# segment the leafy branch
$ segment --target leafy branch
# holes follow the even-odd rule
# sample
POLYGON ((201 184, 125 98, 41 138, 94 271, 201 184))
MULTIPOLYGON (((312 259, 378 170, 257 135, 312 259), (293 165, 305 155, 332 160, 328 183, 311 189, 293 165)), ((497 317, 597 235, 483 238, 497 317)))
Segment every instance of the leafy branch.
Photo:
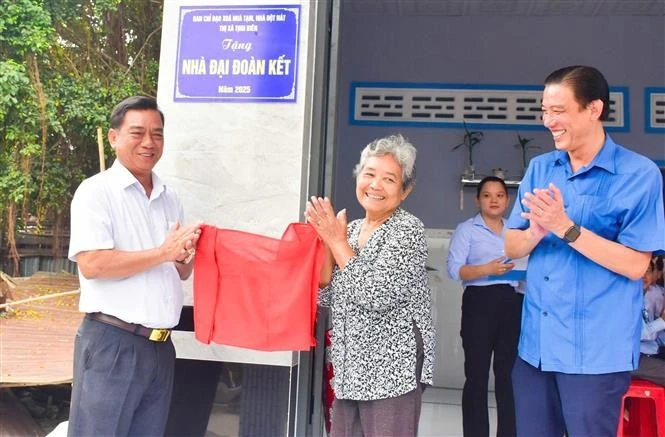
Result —
POLYGON ((452 147, 451 151, 457 150, 459 148, 463 146, 467 149, 468 163, 469 167, 473 166, 473 148, 483 139, 484 135, 481 131, 470 131, 467 126, 465 122, 463 122, 465 132, 463 137, 463 141, 458 144, 452 147))
POLYGON ((534 138, 527 138, 523 137, 517 132, 518 142, 513 146, 520 149, 521 151, 522 167, 524 171, 527 167, 527 151, 530 149, 540 149, 540 146, 532 145, 528 145, 534 138))

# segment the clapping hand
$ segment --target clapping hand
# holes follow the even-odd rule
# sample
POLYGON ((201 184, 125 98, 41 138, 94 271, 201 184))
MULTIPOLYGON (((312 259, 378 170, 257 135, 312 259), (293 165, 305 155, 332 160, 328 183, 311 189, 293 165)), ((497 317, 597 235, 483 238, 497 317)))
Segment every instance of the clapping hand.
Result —
POLYGON ((328 245, 338 240, 346 242, 347 222, 346 212, 345 208, 336 214, 330 201, 327 197, 322 198, 320 197, 312 196, 306 206, 305 215, 307 222, 312 225, 322 240, 328 245))
POLYGON ((203 223, 199 222, 181 227, 180 222, 176 222, 170 229, 166 239, 162 247, 166 251, 168 259, 182 264, 186 264, 190 262, 194 255, 196 246, 201 232, 200 228, 203 223))

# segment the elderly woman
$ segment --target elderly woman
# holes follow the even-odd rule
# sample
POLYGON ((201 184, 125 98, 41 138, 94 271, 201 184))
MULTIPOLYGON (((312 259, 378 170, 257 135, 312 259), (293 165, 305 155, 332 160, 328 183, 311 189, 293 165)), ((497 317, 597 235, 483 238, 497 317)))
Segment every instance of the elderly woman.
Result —
POLYGON ((336 397, 333 405, 331 437, 348 436, 413 436, 417 434, 423 387, 432 382, 434 339, 431 311, 431 299, 426 270, 427 248, 423 222, 400 207, 414 186, 416 148, 401 136, 396 135, 375 140, 366 146, 355 169, 357 199, 365 211, 365 217, 347 224, 345 210, 336 215, 328 198, 312 197, 304 214, 327 246, 328 259, 321 276, 320 304, 332 308, 332 343, 331 356, 335 374, 333 385, 336 397))

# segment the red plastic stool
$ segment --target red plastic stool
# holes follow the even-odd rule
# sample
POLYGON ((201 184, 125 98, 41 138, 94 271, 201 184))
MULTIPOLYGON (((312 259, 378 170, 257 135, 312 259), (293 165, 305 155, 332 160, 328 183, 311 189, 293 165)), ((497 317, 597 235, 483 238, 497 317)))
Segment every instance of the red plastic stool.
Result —
POLYGON ((665 387, 650 382, 645 380, 634 378, 631 383, 628 390, 623 398, 617 437, 665 437, 665 387))

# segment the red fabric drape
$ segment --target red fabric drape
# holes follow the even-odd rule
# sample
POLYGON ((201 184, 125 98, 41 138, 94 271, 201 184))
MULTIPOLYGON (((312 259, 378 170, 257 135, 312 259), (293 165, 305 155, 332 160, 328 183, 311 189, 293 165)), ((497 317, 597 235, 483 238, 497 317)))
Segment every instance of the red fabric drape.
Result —
POLYGON ((281 239, 277 239, 235 230, 221 229, 204 224, 197 246, 194 269, 194 314, 195 338, 208 345, 211 341, 216 343, 266 351, 308 350, 315 345, 314 328, 316 315, 319 274, 324 257, 323 245, 312 227, 307 224, 293 223, 288 226, 281 239))

